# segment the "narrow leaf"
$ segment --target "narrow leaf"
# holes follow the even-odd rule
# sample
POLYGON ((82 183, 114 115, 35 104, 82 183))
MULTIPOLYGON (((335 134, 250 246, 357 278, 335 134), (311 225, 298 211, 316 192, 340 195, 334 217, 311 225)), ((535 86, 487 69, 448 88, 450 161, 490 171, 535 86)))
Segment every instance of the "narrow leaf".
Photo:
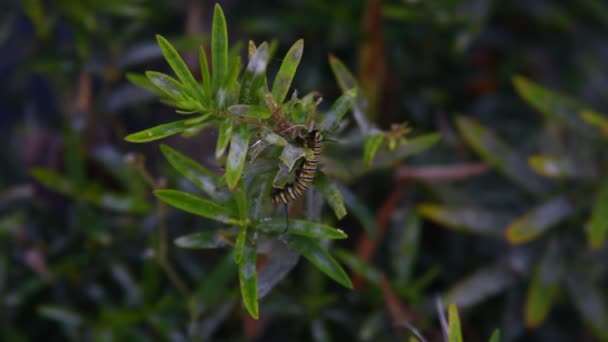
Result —
POLYGON ((160 149, 165 157, 174 168, 195 185, 202 190, 213 199, 217 201, 226 199, 226 194, 218 190, 219 177, 209 170, 205 168, 197 162, 166 145, 161 144, 160 149))
POLYGON ((594 205, 587 229, 587 234, 589 245, 594 249, 599 249, 604 245, 608 232, 608 177, 605 177, 601 184, 596 196, 594 205))
POLYGON ((210 114, 208 114, 196 119, 191 119, 181 120, 159 125, 139 132, 133 133, 124 138, 127 142, 140 143, 148 142, 164 138, 175 134, 180 133, 204 123, 204 121, 211 118, 210 114))
POLYGON ((221 122, 218 131, 218 137, 216 147, 215 155, 216 159, 220 159, 223 155, 230 140, 232 136, 233 127, 234 119, 232 118, 227 118, 221 122))
POLYGON ((165 93, 155 85, 149 79, 146 75, 133 73, 126 73, 125 77, 133 84, 141 88, 158 95, 164 95, 165 93))
MULTIPOLYGON (((289 227, 288 234, 291 234, 305 236, 312 238, 335 239, 344 239, 348 237, 342 230, 318 223, 301 220, 289 220, 289 227)), ((267 233, 283 233, 286 227, 286 223, 284 219, 267 218, 257 222, 256 227, 257 230, 267 233)))
POLYGON ((347 213, 341 193, 336 184, 329 179, 323 172, 317 170, 317 174, 313 182, 314 186, 318 190, 328 203, 333 210, 335 214, 338 219, 342 219, 347 213))
POLYGON ((237 126, 234 130, 231 141, 226 167, 226 181, 230 189, 234 189, 241 177, 249 145, 250 132, 248 125, 243 123, 237 126))
POLYGON ((500 331, 499 329, 495 329, 492 334, 488 342, 500 342, 500 331))
POLYGON ((599 340, 604 341, 608 340, 608 331, 606 323, 608 320, 608 310, 605 303, 605 288, 594 283, 590 276, 582 271, 586 269, 586 265, 581 265, 576 269, 570 269, 565 275, 566 285, 572 301, 575 307, 579 313, 582 319, 591 329, 597 336, 599 340))
POLYGON ((468 143, 483 159, 487 161, 508 177, 526 189, 535 194, 541 194, 545 192, 545 185, 539 177, 532 171, 523 157, 519 155, 509 146, 501 140, 491 131, 473 119, 465 117, 458 117, 457 124, 460 132, 468 143))
POLYGON ((247 236, 248 230, 246 225, 240 227, 235 244, 234 249, 234 260, 236 264, 240 264, 242 262, 245 251, 245 245, 247 240, 247 236))
POLYGON ((382 168, 389 167, 402 160, 410 156, 423 152, 438 142, 441 137, 439 133, 432 133, 430 134, 426 134, 409 140, 403 145, 392 151, 381 151, 376 154, 373 163, 373 168, 382 168))
POLYGON ((321 131, 332 132, 337 126, 341 121, 344 116, 352 107, 355 99, 357 95, 357 88, 353 88, 346 91, 343 95, 338 98, 332 106, 329 111, 324 114, 319 126, 321 131))
POLYGON ((382 143, 384 139, 384 135, 380 132, 378 133, 367 136, 364 146, 364 153, 363 157, 364 161, 366 167, 370 167, 373 159, 375 155, 382 143))
POLYGON ((561 267, 558 258, 559 250, 556 243, 551 243, 547 248, 544 255, 540 261, 535 272, 531 283, 528 288, 525 309, 525 322, 528 327, 538 327, 543 323, 550 311, 557 297, 559 289, 559 283, 561 267))
POLYGON ((256 259, 257 261, 256 247, 252 245, 246 244, 244 250, 241 262, 238 266, 239 270, 239 280, 241 293, 244 305, 249 313, 254 319, 258 319, 259 315, 258 300, 258 287, 257 282, 256 259))
POLYGON ((194 214, 225 223, 234 224, 238 224, 241 222, 238 219, 233 217, 233 212, 228 207, 220 205, 213 201, 201 198, 181 191, 168 189, 161 189, 154 192, 157 198, 174 207, 190 213, 194 214))
POLYGON ((348 288, 352 288, 353 286, 351 281, 346 273, 334 258, 330 256, 328 252, 323 249, 317 242, 309 238, 293 235, 287 235, 285 238, 286 242, 293 248, 301 254, 321 271, 340 284, 348 288))
POLYGON ((369 208, 366 203, 355 194, 351 190, 344 186, 340 186, 339 190, 347 207, 350 209, 350 213, 352 213, 372 240, 374 240, 376 236, 376 219, 374 214, 369 208))
POLYGON ((203 231, 182 236, 176 239, 175 239, 174 243, 179 247, 189 249, 213 249, 218 248, 225 247, 229 246, 228 240, 224 236, 224 231, 203 231))
POLYGON ((299 39, 290 49, 283 60, 274 81, 271 92, 274 98, 278 103, 282 103, 287 95, 288 91, 296 72, 303 53, 304 43, 303 39, 299 39))
POLYGON ((237 104, 238 105, 233 105, 227 108, 228 112, 233 115, 254 119, 266 119, 270 118, 271 114, 272 114, 268 108, 264 106, 255 105, 251 105, 237 104))
POLYGON ((214 8, 214 12, 212 26, 211 49, 212 63, 212 88, 217 92, 222 82, 226 77, 228 65, 228 37, 225 17, 220 5, 216 4, 214 8))
POLYGON ((154 87, 159 90, 167 96, 173 99, 178 100, 182 100, 187 98, 188 94, 186 90, 183 85, 173 78, 165 74, 159 72, 151 71, 147 71, 145 74, 147 78, 154 87))
POLYGON ((164 37, 157 35, 156 37, 160 48, 165 58, 178 78, 191 96, 198 100, 202 104, 206 104, 207 102, 198 83, 197 83, 189 69, 179 54, 175 49, 164 37))
POLYGON ((455 304, 450 304, 448 310, 448 319, 449 323, 448 340, 450 342, 463 342, 461 329, 460 320, 457 308, 455 304))
POLYGON ((443 226, 457 231, 496 236, 502 236, 504 229, 509 222, 508 216, 487 210, 473 207, 447 206, 437 204, 423 203, 416 207, 421 215, 443 226))
POLYGON ((256 50, 250 59, 248 63, 241 82, 240 94, 239 99, 239 103, 248 104, 257 103, 255 100, 262 86, 269 58, 269 49, 268 44, 264 41, 256 50))
POLYGON ((364 277, 368 281, 376 286, 380 286, 380 271, 375 268, 355 255, 343 249, 339 249, 335 252, 337 257, 353 271, 358 274, 364 277))
POLYGON ((329 61, 331 68, 341 90, 345 92, 353 88, 358 88, 357 81, 353 75, 348 69, 339 59, 332 55, 329 56, 329 61))
POLYGON ((83 321, 83 317, 77 312, 60 307, 54 306, 45 305, 38 308, 38 314, 48 319, 53 320, 67 326, 75 327, 80 325, 83 321))
POLYGON ((204 92, 208 97, 212 93, 212 89, 210 72, 207 58, 207 54, 204 48, 201 46, 199 50, 199 62, 201 71, 202 81, 202 85, 204 92))
POLYGON ((541 205, 530 212, 511 223, 506 230, 506 237, 509 242, 513 244, 525 243, 534 240, 554 226, 570 216, 576 212, 576 208, 572 202, 565 196, 560 196, 541 205))

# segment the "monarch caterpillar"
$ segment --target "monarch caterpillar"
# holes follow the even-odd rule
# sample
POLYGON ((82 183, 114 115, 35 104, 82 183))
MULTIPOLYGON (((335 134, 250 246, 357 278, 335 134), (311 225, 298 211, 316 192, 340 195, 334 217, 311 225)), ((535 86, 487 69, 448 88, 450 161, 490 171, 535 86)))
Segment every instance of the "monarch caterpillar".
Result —
POLYGON ((296 171, 296 176, 294 181, 285 185, 282 189, 275 189, 271 194, 271 201, 273 205, 284 204, 286 209, 287 204, 303 195, 309 187, 313 180, 316 172, 319 156, 323 149, 323 138, 321 134, 317 129, 310 132, 306 138, 306 142, 309 148, 313 151, 313 155, 306 159, 296 171))

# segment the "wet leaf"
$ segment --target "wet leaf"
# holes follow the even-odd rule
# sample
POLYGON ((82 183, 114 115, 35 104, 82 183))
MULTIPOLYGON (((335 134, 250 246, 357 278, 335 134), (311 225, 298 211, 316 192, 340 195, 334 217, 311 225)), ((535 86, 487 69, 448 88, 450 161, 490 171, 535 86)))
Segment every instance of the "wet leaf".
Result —
POLYGON ((175 49, 164 37, 157 35, 156 38, 164 57, 184 87, 188 94, 189 94, 203 105, 208 103, 207 99, 203 93, 201 88, 194 78, 188 67, 175 49))
POLYGON ((250 133, 248 125, 244 123, 236 126, 232 135, 230 147, 226 165, 226 181, 228 186, 231 190, 235 188, 241 177, 246 158, 249 143, 250 133))
POLYGON ((225 17, 220 5, 215 4, 212 24, 211 43, 212 71, 212 87, 214 91, 218 91, 222 82, 226 77, 228 66, 228 37, 225 17))
POLYGON ((241 293, 244 305, 249 313, 254 319, 258 319, 259 315, 258 298, 258 291, 256 265, 257 255, 255 246, 247 243, 244 248, 241 262, 238 266, 239 272, 239 280, 241 293))
POLYGON ((174 240, 174 243, 179 247, 189 249, 212 249, 225 247, 229 246, 228 240, 223 236, 223 231, 203 231, 182 236, 174 240))
POLYGON ((185 87, 173 78, 165 74, 159 72, 151 71, 147 71, 145 75, 151 84, 154 88, 161 91, 165 95, 177 101, 191 99, 188 94, 185 87))
POLYGON ((413 210, 408 213, 404 223, 400 219, 393 229, 399 235, 394 237, 389 243, 393 257, 392 263, 395 282, 403 284, 408 283, 411 277, 418 254, 420 240, 421 220, 418 214, 413 210))
POLYGON ((137 86, 155 94, 164 96, 165 92, 157 87, 154 83, 150 81, 148 77, 145 75, 133 73, 126 73, 125 76, 130 82, 137 86))
POLYGON ((204 123, 207 120, 211 119, 211 115, 207 114, 195 119, 189 119, 176 121, 156 126, 139 132, 133 133, 124 138, 126 141, 134 143, 141 143, 148 142, 164 138, 175 134, 180 133, 204 123))
POLYGON ((576 208, 572 202, 565 196, 560 196, 549 201, 537 207, 525 215, 517 219, 509 225, 506 231, 506 237, 509 242, 513 244, 525 243, 534 240, 554 226, 561 222, 576 212, 576 208))
POLYGON ((230 224, 240 224, 240 220, 234 217, 231 208, 217 204, 216 202, 195 196, 181 191, 168 189, 161 189, 154 192, 157 198, 170 205, 181 210, 207 218, 230 224))
POLYGON ((423 203, 415 207, 422 216, 446 227, 458 231, 480 234, 498 236, 502 236, 504 229, 509 222, 508 217, 502 214, 479 208, 467 207, 455 207, 436 204, 423 203))
POLYGON ((457 125, 461 134, 472 148, 485 160, 491 164, 508 177, 526 189, 535 194, 541 194, 545 192, 545 185, 530 168, 524 158, 519 155, 509 146, 501 140, 492 132, 478 122, 470 118, 460 116, 457 120, 457 125))
POLYGON ((323 249, 317 242, 309 238, 295 235, 287 235, 285 238, 286 242, 293 248, 301 254, 321 271, 340 284, 348 288, 352 288, 353 286, 351 281, 346 273, 334 258, 330 256, 328 252, 323 249))
POLYGON ((588 244, 594 249, 599 249, 604 245, 608 232, 608 177, 605 177, 601 184, 598 192, 596 196, 590 219, 588 223, 587 230, 588 244))
MULTIPOLYGON (((293 220, 289 219, 289 227, 288 234, 306 236, 312 238, 337 239, 344 239, 348 237, 342 230, 325 225, 319 223, 301 220, 293 220)), ((256 229, 266 233, 281 233, 285 232, 286 224, 285 219, 273 218, 267 218, 256 222, 256 229)))
POLYGON ((382 151, 376 154, 372 164, 374 168, 382 168, 389 167, 402 160, 408 157, 422 152, 426 150, 436 143, 440 139, 440 135, 437 133, 431 133, 410 139, 403 145, 402 145, 393 151, 382 151))
POLYGON ((323 197, 328 203, 333 210, 335 214, 338 219, 342 219, 347 214, 342 195, 339 190, 336 184, 329 179, 323 172, 317 170, 317 174, 314 179, 313 183, 316 189, 320 192, 323 197))
POLYGON ((206 193, 208 196, 217 201, 221 200, 222 201, 227 199, 227 194, 218 190, 219 177, 209 170, 205 168, 197 162, 166 145, 161 144, 160 148, 163 154, 168 161, 174 168, 195 185, 206 193))
POLYGON ((274 80, 271 92, 277 103, 282 103, 285 99, 289 90, 289 88, 295 75, 303 53, 304 43, 303 39, 298 39, 286 54, 282 62, 278 72, 274 80))

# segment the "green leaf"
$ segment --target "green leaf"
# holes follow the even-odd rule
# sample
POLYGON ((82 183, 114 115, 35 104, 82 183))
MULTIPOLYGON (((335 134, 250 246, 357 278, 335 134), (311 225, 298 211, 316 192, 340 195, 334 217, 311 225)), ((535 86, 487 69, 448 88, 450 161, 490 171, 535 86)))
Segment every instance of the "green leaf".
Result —
POLYGON ((357 88, 353 88, 348 90, 341 96, 337 99, 330 109, 323 116, 320 124, 319 125, 321 131, 328 132, 332 132, 340 122, 344 116, 352 107, 355 99, 357 95, 357 88))
POLYGON ((511 267, 502 263, 499 263, 483 268, 468 276, 454 285, 447 293, 445 297, 447 302, 454 303, 459 307, 464 308, 469 308, 505 290, 515 282, 516 278, 511 267))
POLYGON ((374 168, 384 168, 393 166, 396 163, 408 157, 422 152, 434 145, 442 137, 437 133, 431 133, 410 139, 403 145, 392 151, 382 151, 376 154, 373 164, 374 168))
POLYGON ((164 138, 175 134, 180 133, 204 123, 206 120, 211 119, 211 114, 207 114, 198 118, 192 119, 181 120, 159 125, 151 128, 128 135, 125 139, 127 142, 140 143, 148 142, 164 138))
POLYGON ((329 62, 332 70, 340 88, 344 93, 353 88, 358 88, 358 85, 356 79, 353 75, 339 59, 332 55, 329 55, 329 62))
POLYGON ((303 53, 304 43, 303 39, 299 39, 290 49, 285 56, 282 62, 279 70, 274 80, 271 92, 277 103, 282 103, 286 98, 288 91, 296 72, 303 53))
POLYGON ((156 36, 160 48, 165 58, 186 90, 191 96, 199 101, 203 105, 209 104, 199 85, 196 81, 185 63, 173 46, 163 37, 160 35, 156 36))
POLYGON ((514 86, 519 95, 531 106, 546 116, 546 118, 554 120, 581 133, 585 136, 597 137, 597 131, 593 127, 582 120, 578 113, 586 109, 581 103, 562 94, 547 89, 522 76, 516 76, 512 78, 514 86))
MULTIPOLYGON (((312 238, 335 239, 344 239, 348 237, 342 230, 318 223, 301 220, 289 220, 289 227, 288 234, 291 234, 305 236, 312 238)), ((257 230, 267 233, 283 233, 286 227, 286 223, 284 219, 267 218, 257 222, 256 227, 257 230)))
POLYGON ((249 61, 246 69, 242 78, 239 99, 239 103, 248 104, 257 103, 256 99, 261 88, 262 87, 269 57, 269 49, 268 44, 264 41, 256 50, 249 61))
POLYGON ((353 286, 351 281, 346 273, 334 258, 330 256, 328 252, 323 249, 317 242, 309 238, 295 235, 287 235, 285 238, 286 242, 293 248, 301 254, 321 271, 340 284, 348 288, 352 288, 353 286))
POLYGON ((366 137, 364 148, 364 154, 363 158, 364 160, 365 166, 369 168, 376 153, 384 140, 385 135, 380 132, 379 133, 373 134, 366 137))
POLYGON ((149 79, 146 75, 133 73, 126 73, 125 77, 133 84, 150 92, 160 95, 164 95, 165 93, 155 85, 149 79))
POLYGON ((510 224, 506 231, 506 237, 509 242, 513 244, 525 243, 534 240, 554 226, 575 213, 577 209, 570 200, 565 196, 561 196, 544 203, 527 214, 519 218, 510 224))
POLYGON ((220 182, 220 178, 212 172, 205 168, 197 162, 166 145, 161 144, 160 148, 163 154, 168 161, 174 168, 195 185, 216 201, 222 201, 227 198, 226 194, 218 190, 218 185, 220 182))
POLYGON ((218 131, 218 137, 216 147, 215 155, 216 159, 220 159, 223 155, 230 140, 232 136, 233 127, 234 119, 232 118, 227 118, 221 122, 218 131))
POLYGON ((314 187, 318 190, 328 203, 333 210, 335 214, 338 219, 342 219, 347 213, 342 196, 336 184, 329 179, 323 172, 317 170, 317 175, 313 181, 314 187))
POLYGON ((214 8, 214 12, 212 26, 211 49, 212 61, 212 87, 214 91, 218 91, 222 82, 226 77, 228 65, 228 37, 225 17, 220 5, 216 4, 214 8))
POLYGON ((500 342, 500 331, 499 329, 495 329, 492 334, 488 342, 500 342))
POLYGON ((247 241, 247 238, 248 230, 246 225, 240 227, 234 247, 234 260, 236 264, 240 264, 242 262, 244 253, 245 253, 245 245, 247 241))
POLYGON ((541 259, 533 277, 532 281, 528 288, 525 309, 525 321, 527 326, 532 328, 540 326, 545 320, 557 297, 559 291, 560 265, 557 259, 559 251, 556 244, 549 244, 542 259, 541 259))
POLYGON ((368 281, 376 286, 380 286, 380 279, 381 275, 379 271, 375 268, 355 255, 343 249, 339 249, 335 252, 337 257, 353 271, 358 274, 364 277, 368 281))
POLYGON ((479 208, 471 207, 446 206, 437 204, 423 203, 415 207, 421 215, 445 227, 459 231, 480 234, 495 236, 503 236, 504 228, 509 222, 507 216, 479 208))
POLYGON ((146 71, 145 75, 152 85, 158 90, 159 90, 167 96, 178 101, 183 100, 188 98, 188 94, 186 90, 183 85, 173 78, 165 74, 159 72, 151 71, 146 71))
POLYGON ((457 120, 457 125, 460 132, 468 143, 483 159, 487 161, 508 177, 526 189, 535 194, 541 194, 545 192, 545 185, 542 181, 530 168, 524 158, 519 155, 509 146, 501 140, 492 132, 478 122, 470 118, 460 116, 457 120))
POLYGON ((576 176, 576 168, 568 159, 563 156, 532 155, 528 157, 528 162, 531 168, 538 174, 545 177, 560 179, 576 176))
POLYGON ((174 243, 179 247, 189 249, 212 249, 225 247, 229 246, 228 241, 223 235, 225 233, 222 231, 204 231, 181 236, 174 240, 174 243))
POLYGON ((240 180, 246 158, 247 152, 249 145, 250 133, 248 125, 243 123, 235 127, 232 137, 226 165, 226 181, 230 189, 234 189, 240 180))
POLYGON ((601 114, 589 109, 585 109, 580 111, 579 115, 583 121, 598 128, 604 136, 608 136, 608 119, 605 115, 601 114))
POLYGON ((207 58, 207 54, 204 48, 201 46, 199 49, 199 61, 201 72, 203 89, 205 94, 212 95, 212 89, 210 72, 207 58))
POLYGON ((605 177, 601 184, 595 199, 595 202, 587 228, 587 232, 588 242, 591 248, 595 249, 599 249, 604 245, 608 232, 608 177, 605 177))
POLYGON ((52 190, 79 200, 85 201, 93 204, 99 207, 123 212, 142 213, 149 211, 149 204, 143 199, 133 196, 115 193, 101 188, 98 184, 88 183, 81 185, 76 184, 71 180, 59 174, 52 170, 39 168, 32 169, 32 176, 42 184, 52 190))
POLYGON ((389 245, 392 256, 391 264, 394 274, 393 281, 398 283, 405 284, 409 282, 413 273, 419 251, 422 221, 416 211, 411 210, 405 219, 405 222, 399 222, 392 231, 396 234, 392 236, 389 245))
POLYGON ((462 335, 459 314, 456 305, 450 303, 448 310, 448 319, 449 323, 448 340, 450 342, 462 342, 462 335))
POLYGON ((272 114, 268 108, 264 106, 255 105, 251 105, 237 104, 238 105, 233 105, 227 108, 228 112, 233 115, 254 119, 266 119, 270 118, 271 114, 272 114))
POLYGON ((342 186, 338 188, 347 207, 350 209, 350 213, 352 213, 371 239, 375 241, 376 233, 376 220, 375 216, 366 204, 354 193, 346 187, 342 186))
POLYGON ((228 207, 220 205, 213 201, 201 198, 181 191, 169 189, 160 189, 160 190, 153 191, 157 198, 170 205, 181 210, 207 218, 230 224, 240 224, 240 220, 233 217, 233 211, 228 207))
POLYGON ((258 319, 259 315, 258 300, 258 290, 256 266, 256 261, 257 257, 255 245, 246 244, 244 250, 241 262, 238 266, 239 270, 239 276, 240 288, 243 302, 248 312, 254 319, 258 319))

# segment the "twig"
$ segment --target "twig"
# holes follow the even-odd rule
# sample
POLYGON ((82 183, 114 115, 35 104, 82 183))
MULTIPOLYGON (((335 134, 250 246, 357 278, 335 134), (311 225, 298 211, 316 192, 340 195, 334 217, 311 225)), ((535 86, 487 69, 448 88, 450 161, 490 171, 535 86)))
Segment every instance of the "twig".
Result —
POLYGON ((403 165, 396 170, 395 177, 398 180, 412 179, 414 180, 428 182, 451 182, 461 180, 487 172, 490 168, 487 163, 472 163, 468 164, 459 164, 435 166, 412 167, 403 165))

